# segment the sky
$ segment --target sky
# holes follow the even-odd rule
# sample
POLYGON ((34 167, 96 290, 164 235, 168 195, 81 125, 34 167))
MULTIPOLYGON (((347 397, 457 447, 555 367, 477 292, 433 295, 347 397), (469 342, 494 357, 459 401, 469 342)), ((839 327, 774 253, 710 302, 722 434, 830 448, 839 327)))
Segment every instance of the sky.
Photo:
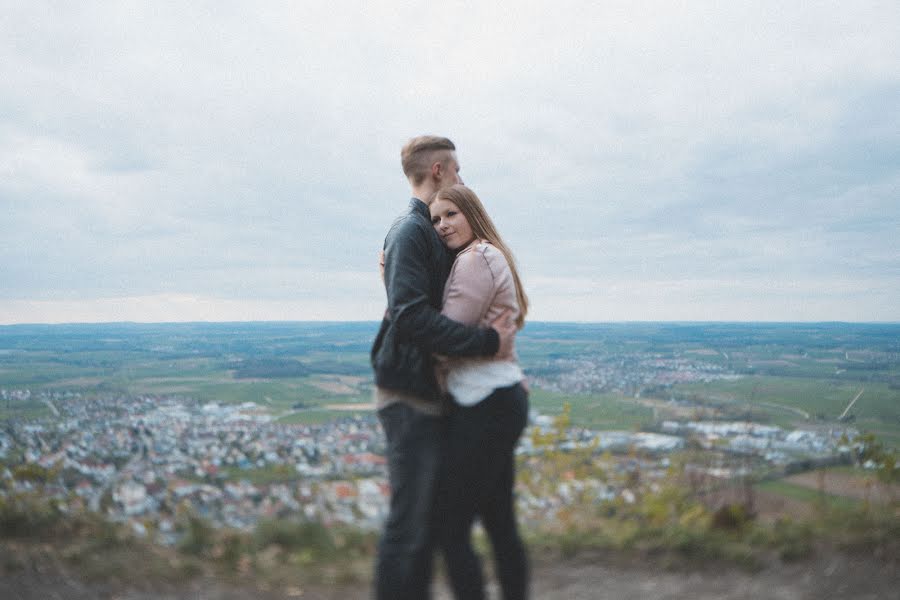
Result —
POLYGON ((425 133, 449 136, 457 145, 462 177, 482 199, 518 262, 532 307, 529 319, 550 321, 900 321, 900 4, 886 2, 470 2, 58 2, 0 1, 0 324, 129 321, 379 320, 386 302, 376 263, 386 230, 408 204, 409 188, 400 168, 399 149, 410 137, 425 133))

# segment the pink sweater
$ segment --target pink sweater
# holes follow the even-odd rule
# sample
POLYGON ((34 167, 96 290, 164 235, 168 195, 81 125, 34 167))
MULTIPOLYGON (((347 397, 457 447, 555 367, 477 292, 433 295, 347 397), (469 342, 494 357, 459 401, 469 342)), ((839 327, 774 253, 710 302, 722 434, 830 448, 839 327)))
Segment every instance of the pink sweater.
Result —
MULTIPOLYGON (((472 244, 460 252, 456 258, 445 286, 442 313, 452 319, 470 325, 488 327, 504 310, 512 309, 509 318, 513 320, 518 316, 519 310, 512 273, 503 254, 489 243, 481 241, 472 244)), ((450 358, 443 365, 448 390, 461 405, 472 405, 489 395, 494 389, 515 384, 524 377, 515 359, 501 361, 489 357, 485 358, 450 358)))
POLYGON ((452 319, 468 325, 487 327, 505 310, 509 308, 513 310, 509 318, 514 319, 519 315, 513 278, 505 257, 500 251, 487 242, 474 242, 457 255, 445 286, 442 313, 452 319))

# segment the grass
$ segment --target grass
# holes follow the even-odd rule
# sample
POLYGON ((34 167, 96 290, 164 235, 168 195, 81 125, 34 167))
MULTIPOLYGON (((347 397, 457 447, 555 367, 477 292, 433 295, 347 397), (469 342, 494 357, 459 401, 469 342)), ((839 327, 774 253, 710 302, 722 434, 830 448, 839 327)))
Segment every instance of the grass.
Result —
POLYGON ((900 390, 894 390, 884 383, 860 382, 786 377, 751 376, 735 380, 704 383, 680 384, 674 387, 676 391, 697 394, 712 400, 751 403, 765 402, 782 405, 803 410, 814 416, 819 415, 829 419, 837 418, 862 387, 866 389, 852 409, 858 420, 874 419, 882 421, 900 419, 900 390))
POLYGON ((355 412, 349 411, 338 411, 326 409, 302 409, 279 418, 276 422, 280 424, 306 424, 311 425, 327 423, 340 418, 351 416, 355 414, 366 414, 363 410, 355 412))
POLYGON ((652 422, 653 410, 638 403, 629 397, 616 393, 581 395, 558 393, 532 387, 529 397, 530 407, 543 414, 554 416, 562 413, 564 404, 568 402, 571 407, 570 418, 573 426, 602 430, 631 430, 652 422))
POLYGON ((0 498, 0 576, 29 568, 53 573, 62 564, 83 580, 104 584, 110 590, 138 587, 150 590, 204 580, 225 581, 234 586, 281 587, 304 587, 308 583, 338 584, 357 583, 369 575, 377 537, 375 533, 339 527, 327 527, 319 523, 288 519, 262 521, 252 533, 213 528, 209 523, 191 514, 179 516, 177 527, 184 534, 176 548, 161 547, 148 538, 137 537, 128 526, 105 521, 100 515, 88 512, 61 513, 55 502, 34 494, 0 498))
POLYGON ((335 394, 312 385, 310 377, 260 380, 252 379, 231 379, 230 373, 223 373, 203 378, 180 377, 160 380, 140 381, 130 384, 131 393, 177 393, 191 396, 203 402, 216 402, 222 404, 239 404, 252 401, 277 413, 289 411, 298 403, 308 406, 317 406, 344 401, 360 401, 358 397, 335 394))
MULTIPOLYGON (((55 361, 50 353, 42 352, 9 358, 0 365, 0 386, 9 389, 30 388, 34 394, 42 390, 78 391, 86 394, 114 391, 136 395, 145 394, 161 395, 172 394, 192 397, 202 402, 216 402, 222 404, 256 403, 283 417, 285 423, 320 423, 349 414, 325 409, 324 404, 366 402, 369 398, 364 391, 350 395, 331 392, 312 384, 320 379, 320 375, 295 378, 255 379, 234 379, 225 361, 208 357, 165 359, 116 355, 108 352, 81 352, 77 357, 57 356, 57 360, 73 359, 74 364, 62 364, 55 361), (298 403, 308 408, 292 413, 298 403)), ((50 416, 49 408, 33 398, 27 402, 14 401, 0 402, 0 418, 40 418, 50 416)), ((328 359, 332 363, 355 367, 363 361, 355 353, 336 359, 334 354, 323 352, 304 359, 314 365, 328 359)))
POLYGON ((756 487, 760 490, 816 505, 820 505, 832 509, 854 509, 860 507, 862 503, 856 499, 824 493, 807 487, 780 480, 773 480, 760 483, 756 487))
POLYGON ((228 467, 222 470, 226 480, 246 480, 255 485, 263 485, 293 481, 300 479, 299 473, 294 469, 287 465, 272 465, 261 468, 242 469, 235 467, 228 467))
POLYGON ((25 387, 36 388, 62 380, 81 377, 106 376, 108 371, 98 368, 87 368, 70 365, 64 365, 42 358, 35 357, 34 361, 30 360, 4 365, 0 370, 0 387, 10 389, 25 387))
POLYGON ((52 415, 51 410, 43 402, 27 401, 29 402, 13 401, 9 403, 0 400, 0 420, 13 419, 22 419, 27 420, 48 418, 52 415))
POLYGON ((854 426, 862 431, 871 431, 892 447, 900 447, 900 390, 890 388, 886 383, 849 381, 834 379, 812 379, 796 377, 749 376, 737 380, 702 383, 679 384, 673 388, 674 392, 714 402, 732 403, 750 408, 754 414, 767 417, 770 421, 783 426, 789 426, 821 420, 836 421, 849 403, 863 387, 865 391, 850 411, 855 417, 854 426), (810 422, 789 410, 782 409, 777 406, 804 411, 810 415, 810 422))

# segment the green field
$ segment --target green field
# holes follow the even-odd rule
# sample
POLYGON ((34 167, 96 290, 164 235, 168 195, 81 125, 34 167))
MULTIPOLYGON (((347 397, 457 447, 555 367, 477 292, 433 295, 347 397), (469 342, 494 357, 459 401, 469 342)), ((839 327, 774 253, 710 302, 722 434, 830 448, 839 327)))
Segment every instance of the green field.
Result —
POLYGON ((539 389, 532 389, 529 398, 530 407, 543 414, 555 416, 562 412, 564 404, 568 403, 571 408, 570 416, 572 425, 587 428, 601 430, 631 430, 638 429, 642 426, 652 424, 653 410, 638 404, 634 400, 620 394, 601 394, 579 395, 551 392, 539 389))
POLYGON ((327 327, 320 324, 253 323, 249 324, 211 324, 147 325, 127 324, 0 327, 0 389, 32 391, 32 401, 0 401, 0 418, 34 419, 49 416, 51 410, 37 398, 40 393, 79 393, 85 396, 124 395, 174 395, 223 404, 255 402, 292 422, 318 422, 341 414, 321 408, 326 404, 363 401, 370 397, 368 352, 372 324, 335 324, 327 327), (352 384, 329 389, 330 378, 353 377, 352 384), (295 365, 298 376, 287 377, 277 373, 278 366, 295 365), (241 376, 240 368, 252 362, 260 377, 241 376))
POLYGON ((756 414, 778 424, 786 426, 812 422, 835 421, 861 389, 862 393, 848 414, 855 416, 855 426, 864 431, 870 431, 893 446, 900 446, 900 389, 893 389, 887 384, 879 382, 862 382, 792 377, 748 376, 738 380, 675 385, 673 393, 717 403, 721 402, 747 406, 756 414), (796 411, 801 411, 809 415, 808 420, 796 411))
MULTIPOLYGON (((590 393, 569 394, 533 389, 531 406, 545 414, 559 414, 565 401, 570 404, 573 424, 600 429, 634 429, 651 423, 653 411, 633 398, 638 393, 663 400, 672 398, 733 408, 735 414, 788 427, 804 423, 833 423, 860 389, 865 390, 851 411, 856 428, 874 433, 891 445, 900 448, 900 324, 661 323, 529 323, 519 335, 517 349, 527 374, 550 381, 569 373, 575 360, 622 371, 608 381, 641 381, 640 363, 646 358, 688 360, 740 375, 741 379, 645 387, 634 382, 622 389, 607 386, 590 393)), ((31 390, 31 402, 0 401, 0 418, 43 418, 50 410, 35 397, 41 392, 93 395, 175 395, 224 404, 254 402, 268 407, 286 422, 316 422, 348 414, 326 408, 330 404, 368 402, 372 384, 368 353, 378 323, 225 323, 54 325, 0 326, 0 390, 31 390)))
MULTIPOLYGON (((320 422, 324 419, 349 414, 344 412, 321 409, 326 404, 367 402, 371 396, 368 385, 363 383, 341 392, 328 391, 316 385, 322 383, 319 375, 301 378, 258 380, 234 379, 228 371, 209 370, 202 372, 196 369, 187 374, 175 368, 167 374, 160 370, 138 372, 134 370, 123 369, 105 378, 85 374, 75 379, 66 374, 66 378, 37 382, 32 376, 23 384, 23 378, 3 378, 0 388, 28 388, 35 394, 40 391, 73 391, 88 395, 112 393, 134 395, 174 395, 193 398, 201 402, 215 402, 221 404, 236 404, 252 402, 268 408, 277 415, 295 412, 286 418, 285 422, 320 422)), ((30 419, 49 416, 51 410, 42 402, 33 400, 25 401, 18 400, 0 401, 0 418, 13 417, 30 419)))
POLYGON ((0 400, 0 419, 12 417, 29 420, 46 418, 52 416, 52 411, 45 403, 32 400, 6 399, 8 400, 0 400))
POLYGON ((355 415, 364 415, 372 413, 366 410, 355 411, 339 411, 324 409, 305 409, 291 413, 277 419, 277 423, 284 424, 318 424, 327 423, 342 418, 351 417, 355 415))

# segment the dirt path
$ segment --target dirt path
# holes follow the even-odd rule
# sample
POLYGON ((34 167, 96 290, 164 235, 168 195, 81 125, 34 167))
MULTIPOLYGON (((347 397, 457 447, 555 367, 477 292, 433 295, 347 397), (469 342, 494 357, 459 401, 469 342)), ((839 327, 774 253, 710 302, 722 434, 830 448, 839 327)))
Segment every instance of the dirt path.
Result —
POLYGON ((785 411, 790 412, 802 417, 806 420, 809 420, 811 417, 809 413, 798 408, 784 405, 772 402, 759 402, 759 405, 780 409, 785 411))
MULTIPOLYGON (((850 558, 836 555, 798 564, 771 567, 754 574, 736 570, 713 569, 694 573, 668 572, 658 568, 614 566, 599 559, 579 558, 535 567, 533 576, 532 597, 536 600, 671 600, 680 599, 703 600, 819 600, 836 599, 875 600, 900 597, 900 579, 893 566, 859 557, 850 558)), ((155 590, 114 590, 104 586, 86 585, 58 572, 17 571, 0 578, 0 597, 9 600, 247 600, 255 599, 266 600, 299 598, 307 600, 361 600, 370 598, 369 586, 289 588, 281 590, 238 589, 213 581, 198 581, 181 588, 166 587, 155 590)), ((451 596, 440 582, 436 587, 435 600, 451 600, 451 596)), ((491 588, 491 598, 499 598, 496 588, 491 588)))

